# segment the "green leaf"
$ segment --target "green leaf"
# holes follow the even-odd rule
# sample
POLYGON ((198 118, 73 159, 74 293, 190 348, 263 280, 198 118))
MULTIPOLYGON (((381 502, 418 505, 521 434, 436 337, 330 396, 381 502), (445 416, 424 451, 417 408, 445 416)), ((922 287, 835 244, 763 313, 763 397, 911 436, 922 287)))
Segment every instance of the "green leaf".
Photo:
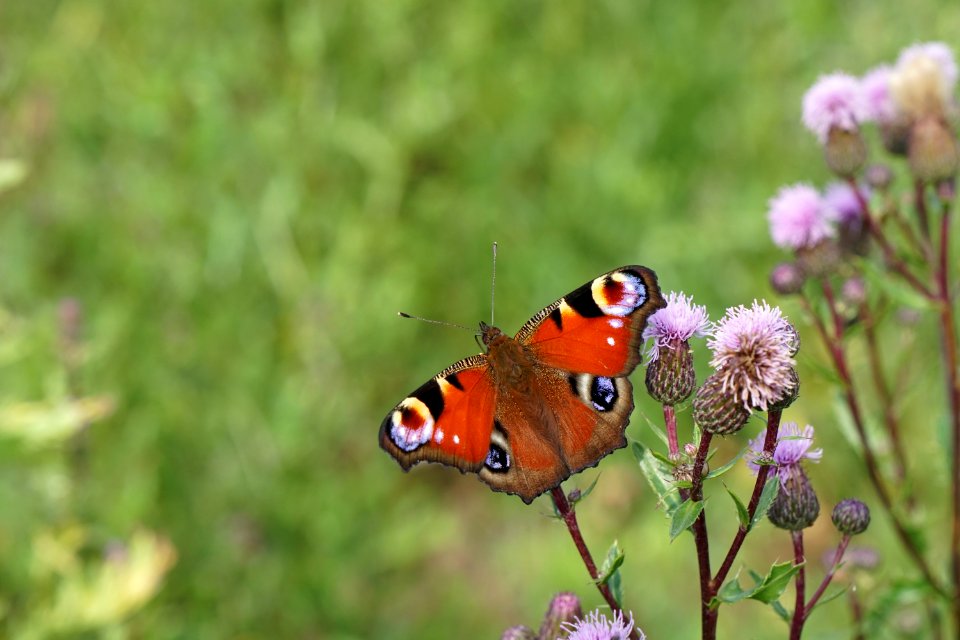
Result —
POLYGON ((740 526, 745 529, 748 529, 750 525, 750 520, 747 508, 735 493, 727 487, 725 487, 736 505, 740 526))
POLYGON ((656 459, 662 462, 671 467, 675 467, 676 465, 669 457, 658 451, 650 449, 650 452, 656 459))
POLYGON ((664 504, 667 517, 673 514, 680 503, 680 498, 674 486, 673 476, 665 465, 657 460, 650 450, 638 442, 634 442, 631 448, 646 479, 658 498, 658 503, 664 504))
POLYGON ((606 584, 610 589, 612 594, 618 605, 622 605, 622 589, 621 574, 619 570, 625 559, 625 555, 617 540, 615 540, 609 549, 600 570, 600 574, 596 582, 598 584, 606 584))
POLYGON ((750 524, 751 529, 765 516, 776 496, 779 490, 780 483, 777 477, 768 479, 762 491, 754 517, 750 524))
POLYGON ((849 586, 844 586, 829 594, 823 597, 816 603, 811 611, 839 597, 848 591, 849 586))
POLYGON ((756 600, 769 604, 779 599, 782 594, 791 580, 804 564, 794 565, 789 562, 772 564, 770 571, 749 597, 756 600))
POLYGON ((777 601, 794 575, 798 572, 802 565, 794 565, 789 562, 773 564, 767 576, 761 576, 754 572, 750 572, 755 583, 752 587, 744 590, 739 583, 739 574, 723 585, 711 605, 727 604, 737 602, 744 599, 752 599, 769 604, 777 601))
POLYGON ((785 622, 789 624, 791 620, 791 615, 780 602, 781 601, 777 600, 769 604, 771 607, 778 616, 785 622))
POLYGON ((571 504, 576 504, 582 501, 593 491, 597 484, 600 476, 599 472, 590 485, 584 490, 582 490, 579 496, 576 500, 571 501, 571 504))
POLYGON ((691 527, 699 516, 703 509, 704 505, 704 501, 692 501, 687 499, 678 506, 674 512, 671 522, 670 531, 670 538, 672 542, 681 533, 691 527))

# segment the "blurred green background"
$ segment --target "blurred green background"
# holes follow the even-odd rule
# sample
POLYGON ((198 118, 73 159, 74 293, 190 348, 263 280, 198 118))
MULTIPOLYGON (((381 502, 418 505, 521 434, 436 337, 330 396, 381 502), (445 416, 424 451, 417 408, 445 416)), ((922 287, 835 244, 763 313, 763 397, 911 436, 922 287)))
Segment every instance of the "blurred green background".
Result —
MULTIPOLYGON (((726 307, 766 296, 768 270, 781 257, 767 238, 765 203, 783 182, 829 180, 814 140, 799 124, 801 95, 819 74, 841 68, 859 74, 917 40, 952 39, 960 32, 960 5, 932 0, 898 3, 808 1, 719 3, 630 1, 222 0, 171 2, 11 0, 0 6, 0 564, 0 635, 15 637, 198 638, 493 638, 513 623, 536 626, 553 592, 574 589, 590 608, 600 604, 565 529, 549 518, 546 498, 528 507, 448 468, 420 467, 406 475, 376 444, 379 421, 406 392, 477 347, 466 333, 395 318, 398 310, 472 325, 489 315, 490 244, 499 241, 497 324, 513 332, 537 309, 605 270, 631 262, 654 267, 665 290, 685 290, 718 318, 726 307)), ((623 571, 627 605, 651 638, 692 638, 698 631, 694 548, 686 535, 669 545, 666 524, 628 451, 619 451, 601 464, 598 488, 579 512, 587 541, 599 557, 616 537, 628 555, 623 571)), ((805 394, 786 419, 814 423, 827 454, 811 473, 825 507, 807 542, 815 582, 820 579, 818 556, 837 540, 825 514, 837 499, 855 494, 875 503, 857 459, 834 424, 832 392, 812 366, 820 357, 812 331, 801 323, 805 394)), ((784 638, 787 629, 767 607, 749 601, 721 614, 721 637, 784 638)), ((863 541, 882 550, 877 583, 911 575, 881 513, 863 541)), ((789 537, 764 524, 743 559, 757 569, 790 555, 789 537)), ((814 615, 808 629, 818 638, 847 638, 848 610, 840 599, 814 615)), ((915 448, 933 470, 921 491, 940 496, 942 459, 934 437, 915 448)), ((657 408, 639 393, 629 436, 649 442, 657 408)), ((725 545, 734 529, 729 499, 716 494, 715 545, 725 545)), ((940 406, 934 378, 911 402, 940 406)), ((760 422, 720 450, 730 456, 760 427, 760 422)), ((745 494, 751 477, 740 468, 727 483, 745 494)), ((928 435, 935 415, 908 426, 928 435)), ((592 469, 567 484, 586 486, 598 473, 592 469)), ((939 497, 928 515, 937 526, 939 497)))

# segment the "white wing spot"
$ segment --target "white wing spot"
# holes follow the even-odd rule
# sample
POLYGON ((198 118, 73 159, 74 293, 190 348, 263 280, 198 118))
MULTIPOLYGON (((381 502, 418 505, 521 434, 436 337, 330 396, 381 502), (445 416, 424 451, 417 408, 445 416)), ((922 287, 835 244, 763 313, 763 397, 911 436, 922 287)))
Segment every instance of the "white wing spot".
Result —
POLYGON ((444 437, 444 433, 441 429, 437 429, 434 435, 434 440, 438 443, 442 443, 444 437))
POLYGON ((615 341, 616 340, 612 337, 607 337, 606 342, 607 340, 608 345, 613 346, 616 344, 615 341))
POLYGON ((616 318, 612 318, 608 320, 608 324, 613 328, 617 329, 622 328, 624 324, 623 320, 616 318))
POLYGON ((453 439, 454 444, 458 444, 460 443, 460 439, 458 435, 454 434, 453 439))

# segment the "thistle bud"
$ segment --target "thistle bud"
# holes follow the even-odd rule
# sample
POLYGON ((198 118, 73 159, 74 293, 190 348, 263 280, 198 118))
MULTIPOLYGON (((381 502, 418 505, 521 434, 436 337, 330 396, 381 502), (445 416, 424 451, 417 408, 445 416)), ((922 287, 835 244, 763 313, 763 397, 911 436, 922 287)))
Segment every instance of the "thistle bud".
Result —
POLYGON ((573 623, 583 615, 579 599, 574 593, 564 592, 558 594, 552 599, 537 638, 556 638, 561 637, 565 623, 573 623))
POLYGON ((865 170, 865 178, 867 183, 871 188, 881 192, 886 190, 893 181, 893 172, 887 164, 872 164, 865 170))
POLYGON ((911 132, 909 144, 908 159, 911 171, 916 178, 929 182, 937 182, 951 178, 955 175, 960 164, 960 155, 954 134, 940 118, 928 117, 916 122, 911 132))
POLYGON ((533 630, 528 627, 522 625, 509 628, 502 633, 501 640, 538 640, 538 635, 533 630))
POLYGON ((848 129, 834 126, 830 128, 824 148, 824 157, 829 168, 837 175, 844 178, 855 175, 863 166, 867 157, 867 149, 861 134, 859 128, 848 129))
POLYGON ((881 139, 884 149, 893 155, 898 156, 906 156, 907 154, 910 135, 910 119, 903 117, 899 117, 887 122, 880 123, 880 129, 881 139))
POLYGON ((778 293, 782 295, 790 295, 798 293, 802 290, 806 277, 802 269, 795 262, 784 262, 775 266, 770 275, 770 282, 773 289, 778 293))
POLYGON ((792 405, 799 396, 800 382, 796 369, 791 368, 789 374, 791 382, 784 386, 781 397, 770 404, 769 411, 777 410, 782 411, 792 405))
POLYGON ((842 253, 838 244, 833 238, 827 238, 812 246, 800 248, 796 251, 798 265, 802 268, 804 272, 812 276, 817 277, 828 275, 836 270, 842 259, 842 253))
POLYGON ((836 505, 832 513, 832 520, 836 528, 843 534, 849 536, 857 535, 864 532, 868 527, 870 523, 870 512, 868 507, 861 501, 854 499, 845 499, 836 505))
POLYGON ((696 423, 706 431, 716 435, 730 435, 740 430, 746 423, 750 414, 741 401, 732 393, 723 389, 723 378, 715 372, 707 378, 697 392, 693 402, 693 417, 696 423))
POLYGON ((660 349, 658 358, 648 364, 645 381, 648 392, 651 396, 664 405, 675 405, 687 399, 694 390, 696 381, 692 351, 685 340, 669 347, 660 349))
POLYGON ((818 516, 820 508, 819 502, 815 492, 804 470, 798 466, 793 466, 788 473, 782 473, 781 478, 780 489, 768 512, 768 517, 772 524, 779 528, 792 531, 799 531, 812 525, 818 516))

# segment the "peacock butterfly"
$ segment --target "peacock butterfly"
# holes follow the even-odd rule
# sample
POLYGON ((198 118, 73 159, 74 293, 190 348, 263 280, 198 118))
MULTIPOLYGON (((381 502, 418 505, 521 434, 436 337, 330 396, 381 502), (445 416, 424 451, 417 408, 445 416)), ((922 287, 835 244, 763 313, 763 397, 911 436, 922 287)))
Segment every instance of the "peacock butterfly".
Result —
POLYGON ((596 465, 602 457, 626 445, 625 431, 634 405, 629 375, 640 361, 641 335, 649 315, 665 306, 654 271, 641 266, 624 266, 597 277, 535 314, 511 340, 499 328, 480 322, 480 336, 487 351, 455 362, 406 397, 386 416, 379 431, 380 444, 405 470, 422 461, 437 462, 475 473, 494 490, 518 495, 526 504, 582 469, 596 465))

